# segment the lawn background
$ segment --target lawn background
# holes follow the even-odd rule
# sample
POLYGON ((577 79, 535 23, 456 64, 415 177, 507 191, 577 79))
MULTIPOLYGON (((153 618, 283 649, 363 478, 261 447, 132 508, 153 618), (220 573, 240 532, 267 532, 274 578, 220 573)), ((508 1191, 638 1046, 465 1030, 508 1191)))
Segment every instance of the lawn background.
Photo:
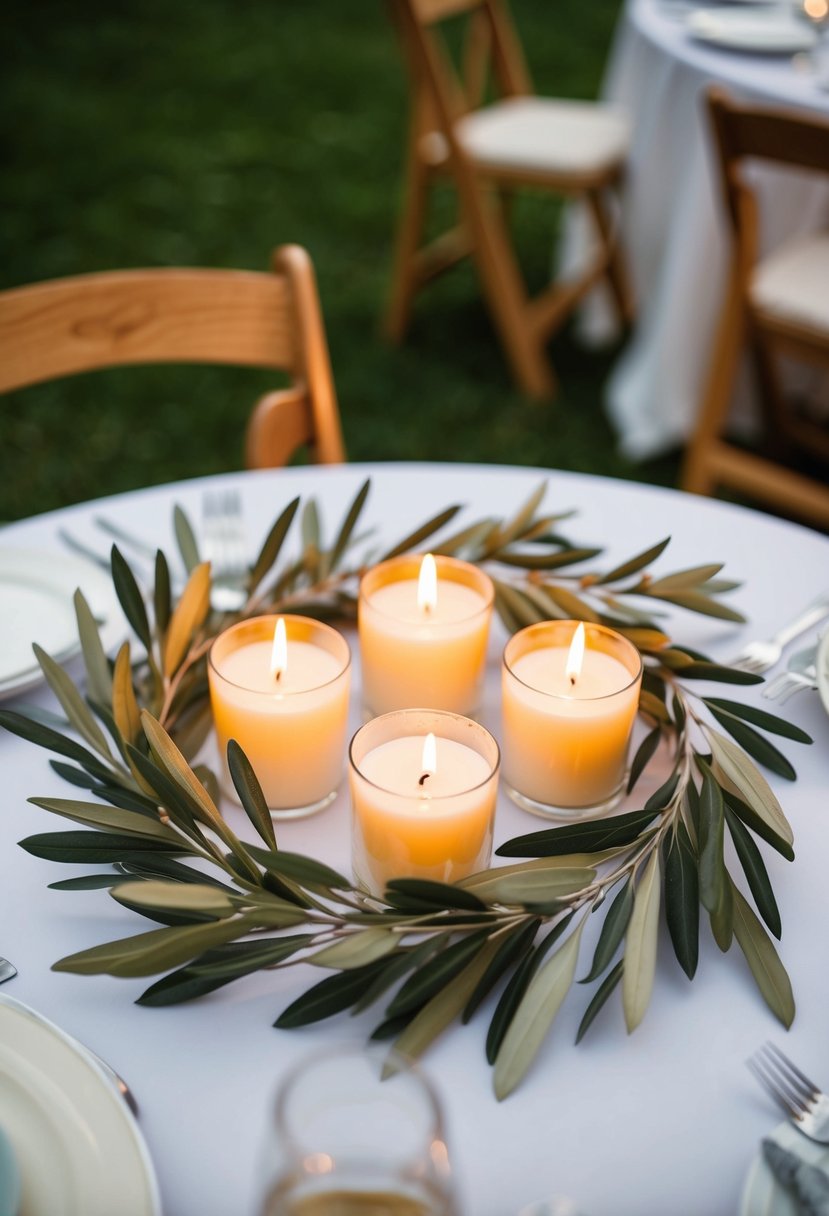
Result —
MULTIPOLYGON (((108 4, 13 0, 6 18, 1 111, 5 167, 0 186, 0 287, 98 269, 181 264, 265 268, 270 248, 290 240, 306 246, 315 262, 349 456, 353 460, 454 460, 543 465, 674 484, 676 458, 634 466, 619 456, 602 408, 602 386, 616 351, 584 351, 566 330, 550 346, 563 385, 554 405, 532 404, 514 389, 469 264, 421 294, 407 345, 388 347, 379 330, 388 284, 406 131, 406 78, 387 11, 381 0, 177 0, 125 0, 108 4)), ((224 369, 162 368, 121 369, 77 377, 8 396, 0 416, 0 520, 134 487, 240 467, 243 426, 256 393, 273 384, 273 375, 224 369)), ((596 97, 619 8, 618 0, 513 0, 513 11, 538 92, 577 97, 596 97)), ((516 210, 517 239, 530 280, 537 287, 549 273, 557 212, 547 199, 531 198, 516 210)))

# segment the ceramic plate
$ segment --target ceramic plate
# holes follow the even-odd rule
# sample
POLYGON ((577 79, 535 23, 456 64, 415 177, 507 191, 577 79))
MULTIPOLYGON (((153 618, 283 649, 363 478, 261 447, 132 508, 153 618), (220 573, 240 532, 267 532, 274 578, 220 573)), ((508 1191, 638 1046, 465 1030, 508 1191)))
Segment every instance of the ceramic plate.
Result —
POLYGON ((690 14, 687 23, 689 34, 698 40, 725 48, 768 54, 788 54, 813 49, 818 37, 811 28, 787 12, 776 9, 738 7, 731 9, 700 9, 690 14))
POLYGON ((818 645, 816 657, 816 672, 819 693, 825 710, 829 715, 829 629, 823 635, 818 645))
MULTIPOLYGON (((748 1172, 741 1197, 739 1216, 798 1216, 799 1209, 790 1195, 777 1181, 766 1163, 758 1146, 757 1154, 748 1172)), ((824 1170, 829 1170, 829 1145, 822 1145, 808 1139, 789 1122, 783 1122, 771 1133, 771 1137, 784 1148, 795 1153, 805 1161, 824 1170)))
POLYGON ((0 995, 0 1122, 6 1131, 19 1169, 21 1192, 19 1216, 114 1216, 160 1216, 160 1202, 152 1164, 138 1126, 112 1083, 82 1047, 53 1024, 12 998, 0 995))
POLYGON ((4 621, 0 641, 0 698, 15 695, 37 684, 42 677, 31 644, 36 642, 60 663, 69 659, 80 650, 73 600, 75 589, 80 587, 97 619, 102 623, 102 638, 107 644, 107 629, 111 640, 114 625, 116 629, 120 614, 110 578, 102 569, 79 557, 53 552, 0 547, 0 620, 4 621))

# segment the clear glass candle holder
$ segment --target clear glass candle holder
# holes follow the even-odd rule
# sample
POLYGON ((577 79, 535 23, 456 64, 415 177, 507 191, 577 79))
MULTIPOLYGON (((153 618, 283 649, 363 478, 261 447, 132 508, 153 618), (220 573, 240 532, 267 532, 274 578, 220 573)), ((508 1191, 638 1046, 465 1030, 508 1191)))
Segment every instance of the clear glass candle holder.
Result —
POLYGON ((443 711, 412 709, 385 714, 368 722, 353 737, 349 752, 349 777, 352 807, 352 858, 355 881, 372 894, 381 897, 390 878, 414 877, 451 883, 487 867, 490 861, 500 756, 498 744, 485 728, 470 719, 443 711), (434 735, 434 763, 424 762, 424 747, 428 735, 434 735))
POLYGON ((433 608, 418 607, 417 592, 422 556, 409 554, 381 563, 367 572, 360 583, 358 617, 364 714, 366 718, 410 706, 426 706, 470 716, 476 714, 481 701, 488 637, 494 597, 493 583, 485 573, 469 563, 441 555, 434 556, 437 569, 437 600, 433 608))
POLYGON ((457 1216, 441 1110, 436 1093, 422 1071, 393 1052, 345 1047, 325 1050, 296 1065, 280 1084, 273 1120, 262 1152, 261 1199, 256 1209, 257 1216, 457 1216))
POLYGON ((210 695, 217 739, 224 766, 224 783, 230 796, 235 796, 226 763, 227 742, 233 738, 247 755, 262 787, 265 799, 274 818, 297 818, 325 808, 335 797, 343 776, 350 678, 350 651, 345 638, 330 626, 307 617, 266 615, 242 621, 220 634, 211 647, 208 664, 210 695), (278 678, 271 669, 275 626, 280 618, 285 624, 288 662, 278 678))
POLYGON ((530 626, 515 634, 505 647, 502 670, 502 740, 505 789, 516 804, 537 815, 563 819, 598 816, 619 803, 624 787, 630 738, 638 707, 643 662, 638 651, 625 637, 601 625, 586 623, 583 670, 574 678, 566 674, 567 659, 578 621, 549 621, 530 626))

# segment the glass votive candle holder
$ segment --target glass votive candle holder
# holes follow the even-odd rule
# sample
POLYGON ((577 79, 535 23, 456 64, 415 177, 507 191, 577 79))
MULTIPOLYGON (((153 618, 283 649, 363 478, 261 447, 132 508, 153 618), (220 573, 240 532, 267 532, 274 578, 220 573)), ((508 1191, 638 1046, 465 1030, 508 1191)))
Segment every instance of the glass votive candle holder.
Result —
POLYGON ((343 1046, 321 1050, 295 1064, 280 1083, 273 1119, 260 1153, 258 1216, 457 1216, 442 1112, 433 1086, 418 1067, 394 1051, 343 1046))
POLYGON ((352 858, 355 881, 375 896, 381 896, 389 879, 407 877, 453 882, 486 867, 490 861, 500 756, 498 744, 488 731, 475 721, 443 711, 411 709, 386 714, 371 720, 353 736, 349 753, 349 774, 352 809, 352 858))
POLYGON ((362 671, 363 706, 366 717, 412 706, 425 706, 470 716, 480 708, 489 629, 495 590, 488 576, 472 564, 444 556, 403 555, 377 565, 363 576, 359 590, 358 623, 362 671), (434 562, 434 579, 430 593, 425 579, 429 562, 434 562))
POLYGON ((233 789, 226 767, 227 742, 233 738, 245 752, 262 787, 265 799, 274 818, 295 818, 320 810, 334 800, 343 775, 350 677, 350 651, 345 638, 330 626, 307 617, 266 615, 241 621, 217 636, 209 652, 208 673, 213 718, 229 791, 233 789), (284 623, 284 648, 281 655, 275 639, 278 620, 284 623))
POLYGON ((622 797, 630 738, 637 711, 642 673, 642 656, 629 640, 599 624, 583 623, 583 658, 577 672, 571 667, 576 658, 574 641, 579 621, 548 621, 532 625, 515 634, 505 646, 502 671, 502 737, 505 788, 518 806, 537 814, 557 818, 587 818, 612 808, 622 797))

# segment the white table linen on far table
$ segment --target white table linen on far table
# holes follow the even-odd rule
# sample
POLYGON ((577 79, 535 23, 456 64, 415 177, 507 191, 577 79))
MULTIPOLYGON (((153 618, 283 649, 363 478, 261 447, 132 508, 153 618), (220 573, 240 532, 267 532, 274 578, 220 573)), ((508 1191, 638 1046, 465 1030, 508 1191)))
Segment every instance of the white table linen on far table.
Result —
MULTIPOLYGON (((781 955, 792 978, 799 1012, 788 1037, 763 1004, 736 945, 724 959, 703 927, 699 973, 691 986, 679 969, 663 928, 653 1002, 639 1030, 627 1037, 618 999, 613 998, 578 1049, 572 1043, 590 991, 575 987, 525 1082, 505 1103, 496 1102, 483 1047, 491 1000, 467 1028, 451 1028, 424 1058, 447 1110, 450 1145, 464 1216, 510 1216, 533 1199, 569 1193, 589 1216, 734 1216, 747 1166, 778 1116, 743 1065, 751 1050, 771 1036, 807 1069, 829 1083, 826 857, 829 853, 829 723, 816 694, 803 694, 788 706, 789 715, 816 738, 814 747, 785 746, 800 773, 796 784, 770 778, 793 823, 797 861, 790 865, 761 843, 784 921, 781 955)), ((33 858, 16 845, 24 836, 68 826, 25 801, 30 796, 73 796, 40 750, 4 733, 0 739, 4 800, 0 817, 0 951, 16 963, 20 975, 4 988, 92 1047, 129 1080, 141 1105, 141 1126, 156 1165, 166 1216, 219 1216, 250 1211, 257 1153, 275 1087, 289 1063, 329 1042, 364 1041, 382 1011, 340 1018, 288 1033, 271 1028, 277 1014, 322 974, 307 967, 257 974, 190 1004, 155 1011, 132 1003, 149 982, 53 973, 49 967, 60 956, 147 928, 147 923, 99 892, 48 891, 47 884, 95 868, 62 866, 33 858)), ((239 487, 252 546, 260 541, 278 511, 294 494, 316 494, 328 529, 335 527, 366 474, 373 483, 365 518, 388 543, 449 502, 467 503, 464 519, 513 511, 545 475, 549 481, 545 507, 579 511, 565 529, 576 543, 603 543, 612 563, 671 533, 674 539, 657 567, 664 572, 704 560, 725 560, 729 574, 746 582, 731 599, 751 620, 742 627, 671 611, 667 618, 678 639, 726 660, 749 637, 765 635, 829 585, 829 540, 814 532, 732 506, 653 488, 580 475, 477 466, 387 465, 242 474, 145 490, 39 517, 6 528, 3 543, 60 552, 59 527, 104 552, 108 544, 93 519, 101 514, 173 552, 171 507, 178 501, 197 520, 204 487, 239 487)), ((280 844, 348 869, 349 821, 347 794, 320 815, 278 827, 280 844)), ((499 665, 506 634, 496 622, 491 640, 483 721, 498 734, 499 665)), ((500 796, 495 842, 545 826, 500 796)), ((599 925, 587 925, 579 974, 584 975, 599 925)), ((351 726, 359 723, 359 666, 356 662, 351 726)), ((241 810, 227 808, 235 830, 250 835, 241 810)), ((762 706, 757 689, 737 693, 762 706)), ((654 772, 635 800, 660 781, 654 772)), ((42 689, 32 699, 49 706, 50 696, 42 689)))
MULTIPOLYGON (((605 405, 625 454, 635 460, 650 458, 685 440, 696 417, 724 291, 728 252, 726 220, 721 206, 702 91, 710 84, 720 83, 738 100, 829 116, 829 91, 822 90, 814 73, 797 67, 790 56, 751 54, 725 50, 692 39, 684 23, 691 6, 667 0, 627 0, 619 21, 602 90, 602 99, 627 109, 634 132, 621 201, 621 230, 638 309, 634 331, 612 370, 605 391, 605 405)), ((785 237, 829 224, 829 192, 814 175, 792 175, 766 169, 759 177, 762 202, 762 244, 766 249, 785 237)), ((585 337, 598 342, 616 333, 616 323, 605 298, 595 292, 581 316, 585 337)), ((562 254, 565 268, 582 255, 581 217, 576 215, 562 254)), ((735 396, 742 421, 749 419, 753 394, 745 366, 735 396)))

